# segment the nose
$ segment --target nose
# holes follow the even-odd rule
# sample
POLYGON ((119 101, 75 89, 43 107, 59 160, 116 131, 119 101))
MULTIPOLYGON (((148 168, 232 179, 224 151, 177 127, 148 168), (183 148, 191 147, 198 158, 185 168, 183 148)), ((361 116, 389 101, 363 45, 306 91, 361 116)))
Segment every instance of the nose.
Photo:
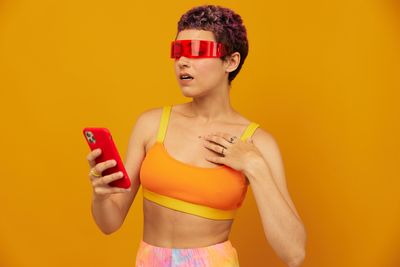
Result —
POLYGON ((179 68, 190 67, 190 60, 186 57, 182 56, 177 59, 177 63, 179 67, 179 68))

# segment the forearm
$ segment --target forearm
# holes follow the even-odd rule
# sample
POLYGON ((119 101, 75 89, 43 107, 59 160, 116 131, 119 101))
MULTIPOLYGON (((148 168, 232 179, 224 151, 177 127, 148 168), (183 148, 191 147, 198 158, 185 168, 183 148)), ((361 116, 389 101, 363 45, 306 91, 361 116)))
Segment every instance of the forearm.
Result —
POLYGON ((117 204, 113 201, 111 196, 105 199, 97 198, 94 196, 92 199, 92 215, 96 223, 102 232, 106 234, 110 234, 114 232, 119 229, 123 222, 123 218, 122 213, 120 209, 117 204))
POLYGON ((265 163, 257 163, 257 165, 250 168, 245 174, 249 179, 251 186, 261 218, 264 231, 266 237, 269 242, 280 258, 290 266, 299 266, 304 259, 306 238, 306 233, 303 225, 300 219, 291 208, 279 190, 274 180, 268 167, 265 163))

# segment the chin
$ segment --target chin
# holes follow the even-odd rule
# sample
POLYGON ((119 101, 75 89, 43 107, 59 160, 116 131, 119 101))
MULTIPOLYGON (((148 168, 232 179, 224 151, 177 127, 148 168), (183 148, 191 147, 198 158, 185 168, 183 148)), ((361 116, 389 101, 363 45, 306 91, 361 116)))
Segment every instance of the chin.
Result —
POLYGON ((191 98, 196 97, 197 97, 200 95, 195 92, 191 91, 190 91, 186 89, 182 89, 181 91, 183 96, 188 97, 193 97, 191 98))
POLYGON ((184 96, 187 97, 195 98, 197 97, 201 97, 207 94, 207 92, 203 90, 203 91, 197 89, 192 87, 181 87, 181 91, 184 96))

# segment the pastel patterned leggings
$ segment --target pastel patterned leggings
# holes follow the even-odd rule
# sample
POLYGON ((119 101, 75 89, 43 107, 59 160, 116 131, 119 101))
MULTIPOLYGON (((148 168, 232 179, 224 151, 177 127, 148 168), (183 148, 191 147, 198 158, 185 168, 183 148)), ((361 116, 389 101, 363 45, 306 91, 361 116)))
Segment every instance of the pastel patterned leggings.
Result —
POLYGON ((236 249, 234 248, 229 240, 211 246, 196 248, 169 248, 153 246, 141 240, 136 259, 136 267, 239 267, 239 263, 236 249))

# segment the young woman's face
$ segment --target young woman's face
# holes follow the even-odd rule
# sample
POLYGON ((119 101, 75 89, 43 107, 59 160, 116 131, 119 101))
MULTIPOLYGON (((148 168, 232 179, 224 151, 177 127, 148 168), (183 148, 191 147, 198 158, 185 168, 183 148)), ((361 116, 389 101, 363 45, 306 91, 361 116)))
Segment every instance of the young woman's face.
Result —
MULTIPOLYGON (((184 95, 188 97, 201 96, 206 94, 228 83, 228 77, 229 73, 225 71, 226 69, 226 64, 219 58, 189 58, 183 56, 175 60, 175 71, 176 77, 184 95), (194 79, 185 79, 181 77, 185 74, 190 75, 194 79)), ((211 31, 197 30, 191 29, 189 30, 184 30, 178 33, 176 40, 201 40, 216 41, 214 35, 211 31)))

